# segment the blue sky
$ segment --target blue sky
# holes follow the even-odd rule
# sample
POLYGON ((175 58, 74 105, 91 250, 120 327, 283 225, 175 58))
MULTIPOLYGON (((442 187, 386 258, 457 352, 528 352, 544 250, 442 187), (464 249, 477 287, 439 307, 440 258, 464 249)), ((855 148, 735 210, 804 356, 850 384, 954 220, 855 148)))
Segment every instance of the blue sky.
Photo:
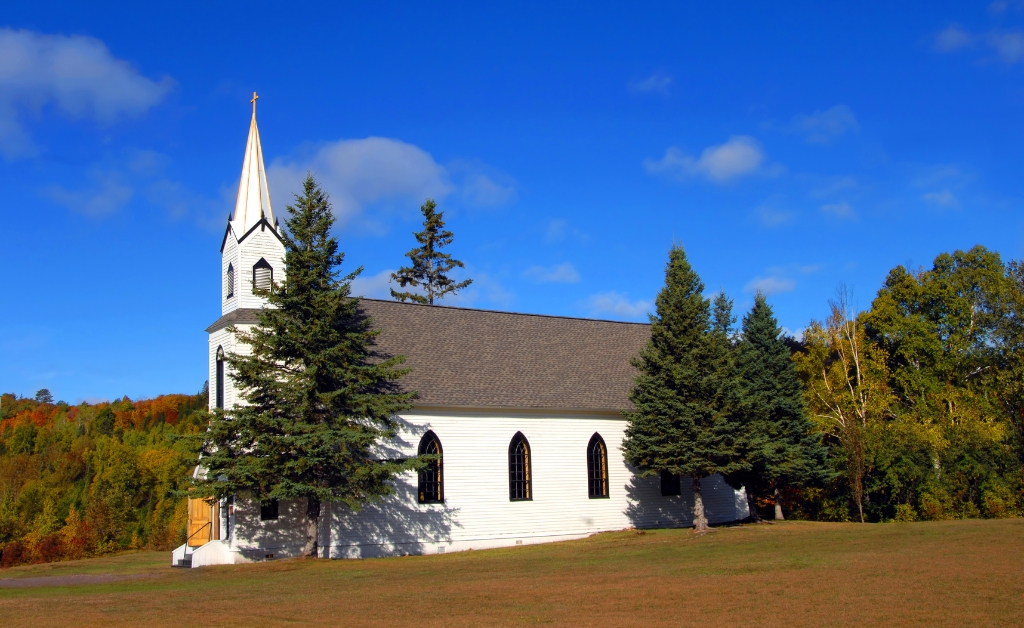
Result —
POLYGON ((366 267, 357 289, 370 297, 387 294, 386 275, 403 262, 424 196, 436 198, 457 238, 451 250, 476 284, 451 304, 527 312, 643 321, 663 278, 663 267, 672 239, 682 242, 711 293, 723 287, 743 314, 757 288, 767 292, 784 327, 795 332, 823 314, 838 284, 846 282, 860 307, 867 307, 890 267, 927 265, 940 252, 982 244, 1013 260, 1023 256, 1024 3, 810 3, 768 8, 761 3, 557 3, 375 3, 115 4, 24 2, 6 6, 0 24, 0 175, 4 284, 0 321, 0 389, 27 395, 44 386, 68 401, 197 391, 205 380, 206 326, 219 316, 219 243, 235 199, 254 89, 260 93, 258 118, 276 212, 282 216, 299 173, 312 168, 333 197, 348 268, 366 267))

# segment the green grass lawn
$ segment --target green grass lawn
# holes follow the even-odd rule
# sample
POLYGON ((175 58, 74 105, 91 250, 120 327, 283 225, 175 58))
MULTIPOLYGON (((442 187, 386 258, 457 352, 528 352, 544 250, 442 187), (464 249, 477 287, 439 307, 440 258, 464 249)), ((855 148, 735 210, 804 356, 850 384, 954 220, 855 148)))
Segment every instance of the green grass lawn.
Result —
POLYGON ((438 555, 356 561, 294 560, 198 569, 171 569, 169 551, 0 570, 0 578, 20 579, 81 574, 130 576, 122 580, 0 589, 0 624, 6 626, 121 624, 195 626, 258 625, 296 623, 353 626, 409 625, 426 626, 520 625, 524 624, 645 626, 828 625, 1024 625, 1024 519, 900 524, 834 524, 799 522, 721 528, 701 537, 688 530, 627 531, 602 534, 580 541, 438 555))

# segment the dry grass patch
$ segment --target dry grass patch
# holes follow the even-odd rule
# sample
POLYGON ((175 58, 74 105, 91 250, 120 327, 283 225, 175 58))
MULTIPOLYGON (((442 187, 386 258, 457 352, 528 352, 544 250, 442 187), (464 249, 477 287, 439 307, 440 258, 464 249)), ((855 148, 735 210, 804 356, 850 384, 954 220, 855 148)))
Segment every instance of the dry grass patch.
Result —
POLYGON ((1024 520, 995 520, 874 525, 793 522, 719 529, 700 538, 687 530, 606 533, 581 541, 442 555, 358 561, 295 560, 190 570, 171 570, 168 553, 140 553, 110 558, 17 568, 0 572, 0 579, 79 574, 132 574, 132 580, 0 590, 0 613, 5 625, 247 625, 295 623, 356 626, 402 625, 433 626, 520 625, 524 624, 638 626, 724 625, 779 623, 794 625, 886 624, 891 625, 1012 625, 1024 623, 1024 520))

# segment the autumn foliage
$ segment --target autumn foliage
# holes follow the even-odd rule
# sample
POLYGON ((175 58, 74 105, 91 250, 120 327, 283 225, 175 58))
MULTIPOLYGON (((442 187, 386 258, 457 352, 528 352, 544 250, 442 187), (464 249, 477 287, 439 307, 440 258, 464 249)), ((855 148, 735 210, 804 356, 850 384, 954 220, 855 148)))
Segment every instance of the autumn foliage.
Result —
POLYGON ((133 401, 127 398, 109 403, 69 405, 62 402, 45 403, 4 393, 0 407, 0 565, 6 567, 18 564, 74 559, 128 549, 169 549, 183 542, 187 515, 185 489, 197 456, 194 440, 180 438, 203 429, 208 395, 205 389, 196 395, 163 395, 153 399, 133 401))

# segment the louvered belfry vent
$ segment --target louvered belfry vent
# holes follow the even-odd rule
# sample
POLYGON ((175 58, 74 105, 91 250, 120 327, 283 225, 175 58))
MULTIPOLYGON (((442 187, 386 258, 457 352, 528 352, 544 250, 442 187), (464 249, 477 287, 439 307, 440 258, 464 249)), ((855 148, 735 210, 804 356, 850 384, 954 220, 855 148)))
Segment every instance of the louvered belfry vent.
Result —
POLYGON ((253 283, 254 289, 271 290, 273 285, 273 269, 269 263, 262 257, 253 267, 253 283))

